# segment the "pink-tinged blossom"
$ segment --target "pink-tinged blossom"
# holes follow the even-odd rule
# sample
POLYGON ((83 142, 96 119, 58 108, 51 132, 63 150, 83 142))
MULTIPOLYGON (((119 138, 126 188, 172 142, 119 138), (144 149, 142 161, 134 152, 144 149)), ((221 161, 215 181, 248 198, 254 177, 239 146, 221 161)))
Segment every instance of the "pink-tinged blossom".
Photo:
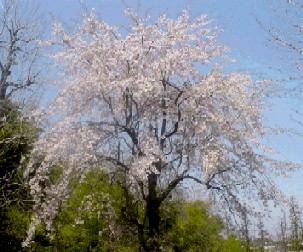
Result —
MULTIPOLYGON (((60 24, 55 24, 54 31, 58 45, 62 47, 54 56, 64 74, 64 80, 59 82, 60 89, 49 108, 40 113, 36 113, 40 120, 49 120, 42 136, 37 142, 32 153, 32 160, 24 174, 29 174, 35 170, 35 176, 29 181, 35 204, 34 210, 36 214, 30 229, 28 242, 33 234, 36 223, 44 220, 50 230, 60 201, 68 197, 70 180, 79 177, 97 166, 106 169, 115 169, 100 165, 101 161, 113 163, 117 169, 124 169, 128 174, 128 182, 133 194, 139 199, 147 201, 150 190, 152 175, 157 177, 157 200, 163 201, 174 188, 185 180, 190 179, 203 185, 214 192, 213 196, 222 194, 223 204, 227 202, 241 208, 241 197, 237 196, 240 191, 247 197, 243 200, 260 196, 267 200, 277 196, 278 192, 270 178, 272 174, 284 174, 296 167, 294 164, 276 161, 265 155, 268 149, 262 145, 261 139, 269 131, 263 124, 262 112, 266 106, 263 92, 270 84, 266 82, 254 82, 249 76, 238 73, 224 73, 222 69, 226 60, 227 47, 218 43, 215 38, 222 31, 211 27, 211 22, 205 14, 192 22, 186 10, 175 20, 169 19, 164 13, 153 23, 150 17, 141 18, 128 9, 127 14, 133 22, 125 35, 120 34, 119 28, 111 26, 96 17, 94 13, 83 17, 83 23, 71 34, 66 33, 60 24), (54 166, 62 166, 63 172, 60 178, 53 185, 49 176, 54 166), (37 166, 37 157, 41 162, 37 166)), ((77 219, 77 224, 82 223, 82 219, 77 219)))

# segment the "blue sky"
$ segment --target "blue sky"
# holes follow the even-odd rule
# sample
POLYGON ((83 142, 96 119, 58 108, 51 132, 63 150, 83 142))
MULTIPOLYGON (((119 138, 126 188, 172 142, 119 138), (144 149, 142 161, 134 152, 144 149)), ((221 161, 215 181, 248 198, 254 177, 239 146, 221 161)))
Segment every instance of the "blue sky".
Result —
MULTIPOLYGON (((225 31, 220 40, 228 44, 233 50, 242 55, 241 57, 247 60, 256 60, 265 64, 275 58, 276 52, 266 47, 266 34, 261 30, 254 17, 262 18, 262 20, 268 20, 268 13, 266 10, 270 11, 270 6, 266 0, 261 0, 255 1, 249 0, 245 1, 239 0, 181 0, 177 1, 173 0, 162 1, 158 0, 151 1, 141 0, 139 9, 142 14, 148 9, 154 17, 163 12, 167 12, 171 17, 175 17, 185 8, 189 7, 190 11, 192 17, 196 17, 202 13, 208 13, 210 18, 217 19, 216 24, 223 28, 225 31)), ((89 10, 93 7, 100 14, 102 18, 111 24, 120 24, 126 21, 123 11, 125 6, 137 8, 138 4, 138 0, 125 1, 124 5, 121 0, 53 0, 47 2, 47 9, 60 21, 67 24, 71 24, 71 19, 76 17, 82 10, 81 3, 85 4, 89 10)))
MULTIPOLYGON (((210 18, 216 19, 215 23, 224 29, 224 33, 220 36, 219 41, 229 45, 232 51, 231 56, 238 61, 229 69, 246 72, 251 72, 255 79, 262 78, 284 78, 287 74, 274 69, 288 69, 290 66, 282 59, 285 55, 277 50, 268 40, 268 34, 261 28, 256 19, 269 26, 274 22, 278 26, 283 24, 273 17, 272 6, 273 1, 267 0, 197 0, 173 1, 175 0, 159 1, 161 0, 148 1, 141 0, 139 10, 142 12, 149 10, 154 18, 161 13, 166 12, 172 17, 177 16, 183 9, 188 7, 192 18, 204 13, 208 13, 210 18)), ((52 0, 46 1, 47 9, 57 20, 68 26, 73 26, 72 19, 75 19, 83 10, 81 2, 85 4, 89 10, 94 7, 97 13, 99 13, 104 20, 111 24, 122 24, 126 22, 123 10, 125 6, 138 8, 138 0, 127 1, 123 4, 122 0, 52 0)), ((274 97, 270 100, 273 102, 272 110, 265 113, 266 120, 268 125, 279 125, 285 127, 303 131, 297 124, 291 121, 289 115, 293 108, 303 109, 303 105, 293 98, 278 98, 274 97)), ((279 158, 303 163, 302 146, 303 138, 296 135, 285 135, 283 136, 271 136, 264 140, 277 149, 279 158)), ((299 201, 303 202, 303 188, 302 184, 303 172, 295 172, 291 179, 278 179, 279 183, 286 194, 295 196, 299 201)), ((283 8, 282 1, 277 1, 274 3, 279 5, 283 8)))

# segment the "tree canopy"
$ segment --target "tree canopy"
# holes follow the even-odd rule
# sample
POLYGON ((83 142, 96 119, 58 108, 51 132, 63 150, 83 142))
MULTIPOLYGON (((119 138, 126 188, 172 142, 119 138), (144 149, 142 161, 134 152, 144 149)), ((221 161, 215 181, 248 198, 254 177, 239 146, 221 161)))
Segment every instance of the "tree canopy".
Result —
POLYGON ((60 89, 49 108, 35 112, 36 119, 50 121, 40 139, 36 142, 32 155, 32 159, 24 175, 35 173, 30 182, 31 190, 35 203, 35 212, 25 245, 29 242, 38 223, 44 221, 48 230, 52 230, 55 217, 62 201, 70 196, 69 184, 75 179, 79 179, 102 162, 109 165, 101 166, 108 174, 124 174, 120 181, 129 197, 129 204, 142 203, 143 218, 132 218, 141 248, 147 251, 158 251, 161 220, 160 209, 169 195, 187 180, 195 182, 211 192, 212 197, 227 208, 233 207, 237 210, 249 209, 251 199, 277 199, 280 195, 271 178, 272 175, 282 175, 294 168, 294 164, 274 160, 267 154, 271 152, 261 141, 268 131, 263 122, 262 113, 266 107, 264 90, 269 84, 264 81, 253 81, 249 76, 238 73, 227 73, 224 69, 228 48, 215 40, 221 31, 212 25, 212 21, 204 15, 192 20, 186 10, 174 21, 163 14, 154 22, 150 16, 140 17, 130 9, 125 11, 131 23, 123 31, 100 20, 94 12, 83 16, 83 22, 79 24, 73 33, 67 33, 58 22, 54 26, 56 37, 49 43, 61 46, 55 57, 66 78, 58 83, 60 89), (62 165, 62 174, 53 182, 50 175, 54 167, 62 165), (240 190, 246 197, 239 197, 240 190), (36 159, 41 160, 37 166, 36 159))

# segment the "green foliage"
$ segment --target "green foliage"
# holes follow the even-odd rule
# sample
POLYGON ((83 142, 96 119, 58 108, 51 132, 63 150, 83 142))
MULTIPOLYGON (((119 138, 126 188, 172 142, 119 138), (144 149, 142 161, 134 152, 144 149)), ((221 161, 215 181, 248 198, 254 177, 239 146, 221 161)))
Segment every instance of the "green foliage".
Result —
POLYGON ((0 178, 4 177, 7 173, 12 171, 18 167, 20 163, 21 157, 29 153, 31 145, 36 138, 38 133, 38 131, 31 122, 23 118, 22 118, 21 114, 16 105, 9 102, 7 102, 5 106, 1 108, 0 129, 0 178))
MULTIPOLYGON (((116 181, 111 181, 110 176, 98 169, 94 169, 80 182, 75 180, 71 187, 72 192, 70 197, 62 203, 59 214, 56 219, 55 224, 55 228, 52 241, 46 236, 46 232, 43 225, 40 225, 37 231, 35 239, 36 243, 31 249, 33 251, 114 251, 129 252, 138 250, 137 226, 125 217, 125 213, 134 215, 131 217, 142 220, 143 205, 139 203, 127 204, 124 188, 116 181), (129 206, 126 212, 125 206, 129 206)), ((221 218, 210 214, 210 208, 204 201, 186 202, 171 199, 166 201, 161 208, 161 236, 159 240, 163 251, 194 251, 227 252, 242 251, 241 244, 233 235, 224 240, 220 232, 225 228, 221 218)), ((54 167, 54 178, 62 172, 59 167, 54 167)))
POLYGON ((225 239, 221 240, 220 245, 218 247, 217 251, 220 252, 243 252, 245 251, 243 247, 242 249, 242 242, 235 237, 234 235, 231 235, 227 238, 229 239, 225 239))
POLYGON ((169 233, 167 239, 169 242, 171 251, 201 251, 205 252, 209 251, 214 252, 219 251, 217 252, 241 251, 241 242, 236 240, 232 235, 226 240, 223 239, 221 232, 224 228, 223 220, 220 217, 210 214, 210 208, 204 201, 196 201, 194 202, 183 203, 182 209, 177 217, 177 222, 169 233))
POLYGON ((18 238, 18 240, 22 240, 25 237, 30 220, 30 213, 17 206, 12 205, 6 208, 7 215, 8 219, 8 224, 7 234, 11 235, 18 238))
POLYGON ((291 251, 301 251, 302 247, 302 239, 291 239, 289 245, 290 245, 289 247, 291 251))
MULTIPOLYGON (((112 181, 111 177, 98 169, 94 169, 80 182, 75 180, 71 187, 72 192, 70 197, 62 203, 59 214, 55 222, 55 230, 52 241, 46 237, 46 233, 42 225, 40 226, 35 237, 36 245, 30 249, 34 251, 118 251, 126 252, 138 250, 137 226, 126 218, 126 213, 142 221, 143 205, 139 203, 127 204, 127 201, 124 188, 117 181, 112 181), (128 206, 127 210, 124 208, 128 206)), ((211 215, 209 206, 204 201, 188 202, 184 202, 180 200, 170 200, 165 201, 161 209, 161 228, 159 240, 163 251, 198 251, 225 252, 242 251, 241 242, 237 240, 232 235, 227 239, 223 239, 221 232, 225 227, 220 217, 211 215)), ((62 172, 57 166, 54 170, 54 177, 62 172)))
POLYGON ((0 214, 1 222, 1 227, 0 245, 1 251, 21 251, 21 243, 26 237, 27 229, 30 222, 30 213, 22 207, 12 204, 1 208, 0 214))
MULTIPOLYGON (((97 169, 96 169, 87 174, 86 178, 80 183, 77 181, 71 195, 68 200, 62 203, 60 213, 57 218, 55 223, 56 229, 52 243, 53 246, 60 250, 67 251, 134 251, 133 247, 134 239, 123 239, 128 233, 121 217, 121 210, 124 206, 123 197, 123 189, 116 183, 111 183, 108 175, 97 169)), ((61 171, 55 169, 55 174, 61 171)))
POLYGON ((22 178, 22 167, 20 167, 22 157, 25 157, 29 152, 32 144, 38 136, 38 129, 29 121, 23 118, 16 105, 7 101, 6 102, 2 101, 0 111, 0 186, 1 190, 0 203, 1 208, 0 213, 0 251, 20 251, 21 249, 20 244, 26 235, 27 226, 29 222, 29 211, 31 204, 28 189, 22 178))

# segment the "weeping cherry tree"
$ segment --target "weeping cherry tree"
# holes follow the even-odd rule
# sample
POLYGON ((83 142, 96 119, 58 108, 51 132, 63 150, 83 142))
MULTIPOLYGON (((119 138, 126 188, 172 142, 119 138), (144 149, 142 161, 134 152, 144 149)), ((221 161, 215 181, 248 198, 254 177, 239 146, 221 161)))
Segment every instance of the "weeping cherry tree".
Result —
MULTIPOLYGON (((94 12, 83 16, 83 22, 77 26, 74 32, 67 33, 60 24, 54 23, 54 40, 48 42, 60 48, 54 56, 63 75, 58 83, 59 91, 48 108, 35 113, 36 120, 48 122, 32 153, 32 160, 24 175, 35 174, 29 181, 35 204, 35 212, 25 246, 34 235, 36 225, 42 221, 50 231, 61 202, 69 196, 71 181, 83 178, 86 173, 98 167, 111 174, 122 172, 127 193, 132 195, 130 205, 139 202, 143 205, 143 218, 126 215, 137 228, 137 234, 140 248, 147 251, 157 251, 160 245, 157 241, 161 219, 159 211, 164 201, 178 188, 183 187, 185 183, 197 183, 201 189, 211 192, 210 196, 223 206, 240 211, 249 207, 246 203, 253 199, 269 200, 281 196, 271 179, 273 175, 284 175, 295 166, 291 164, 277 161, 268 156, 269 149, 261 143, 269 129, 264 126, 262 111, 267 108, 264 91, 270 83, 263 81, 254 81, 247 75, 223 71, 228 58, 225 54, 230 50, 215 40, 221 32, 205 14, 192 20, 186 10, 174 20, 163 14, 154 22, 150 16, 141 17, 131 10, 125 10, 129 19, 129 26, 125 28, 111 26, 98 18, 94 12), (54 183, 50 177, 53 167, 62 165, 62 173, 54 183)), ((111 221, 112 233, 118 233, 113 211, 111 221)))

